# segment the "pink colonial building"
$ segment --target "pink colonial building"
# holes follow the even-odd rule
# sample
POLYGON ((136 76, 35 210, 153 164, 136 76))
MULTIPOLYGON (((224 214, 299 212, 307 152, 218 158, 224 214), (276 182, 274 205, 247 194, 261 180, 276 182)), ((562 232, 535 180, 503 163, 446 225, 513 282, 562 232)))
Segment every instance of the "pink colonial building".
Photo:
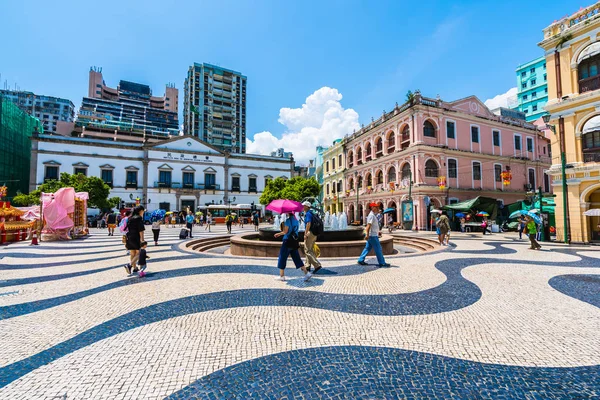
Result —
POLYGON ((410 188, 414 206, 414 220, 419 229, 427 228, 430 218, 429 209, 481 196, 496 198, 502 205, 523 200, 527 191, 541 187, 546 193, 551 189, 544 170, 550 167, 549 140, 535 126, 522 120, 494 114, 478 99, 474 96, 451 102, 422 97, 417 91, 412 100, 388 113, 344 139, 342 143, 346 157, 346 168, 344 172, 345 192, 339 194, 350 221, 358 219, 364 223, 366 206, 371 202, 381 203, 383 207, 396 207, 395 221, 401 221, 400 203, 408 197, 410 188), (507 170, 512 176, 509 185, 504 185, 502 177, 507 170), (443 181, 445 188, 439 187, 443 181))

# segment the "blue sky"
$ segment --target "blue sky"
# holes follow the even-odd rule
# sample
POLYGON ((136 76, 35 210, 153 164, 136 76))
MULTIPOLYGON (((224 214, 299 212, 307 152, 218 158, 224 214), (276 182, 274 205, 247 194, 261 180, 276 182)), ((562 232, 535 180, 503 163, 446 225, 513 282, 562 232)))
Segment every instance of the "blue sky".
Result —
POLYGON ((183 98, 183 83, 188 67, 194 62, 208 62, 239 71, 248 77, 248 138, 259 132, 268 132, 275 138, 256 147, 268 147, 285 133, 292 135, 302 130, 302 124, 320 125, 325 117, 299 115, 313 112, 302 106, 308 97, 323 87, 335 88, 341 96, 329 93, 314 111, 326 114, 330 108, 353 109, 358 115, 344 114, 350 119, 338 129, 330 128, 336 124, 312 127, 325 143, 348 127, 367 122, 404 100, 406 90, 419 88, 424 95, 451 100, 474 94, 485 100, 516 86, 515 66, 543 54, 537 44, 542 38, 542 29, 554 20, 590 4, 565 1, 530 2, 516 1, 249 1, 112 1, 22 1, 0 0, 3 38, 0 56, 1 88, 5 82, 36 93, 69 98, 77 105, 86 94, 89 66, 102 66, 106 84, 115 87, 121 79, 149 84, 155 94, 163 95, 165 82, 175 82, 183 98), (297 117, 293 122, 279 112, 284 107, 298 110, 289 112, 297 117))

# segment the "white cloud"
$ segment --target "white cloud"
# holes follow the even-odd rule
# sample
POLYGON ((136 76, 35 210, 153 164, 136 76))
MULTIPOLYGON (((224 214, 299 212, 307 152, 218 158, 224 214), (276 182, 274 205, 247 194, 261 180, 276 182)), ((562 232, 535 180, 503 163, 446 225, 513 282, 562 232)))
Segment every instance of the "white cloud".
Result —
POLYGON ((305 103, 299 108, 281 108, 278 121, 285 126, 286 130, 280 139, 276 137, 270 132, 266 131, 255 134, 253 140, 247 139, 247 153, 268 155, 278 148, 282 148, 293 153, 295 161, 299 164, 308 164, 309 160, 315 157, 317 146, 330 146, 334 140, 340 138, 354 130, 360 129, 357 113, 352 109, 344 109, 340 102, 343 96, 334 88, 322 87, 306 98, 305 103))
POLYGON ((491 110, 500 107, 511 108, 516 104, 517 96, 517 92, 518 92, 516 87, 510 89, 506 92, 485 101, 485 105, 491 110))

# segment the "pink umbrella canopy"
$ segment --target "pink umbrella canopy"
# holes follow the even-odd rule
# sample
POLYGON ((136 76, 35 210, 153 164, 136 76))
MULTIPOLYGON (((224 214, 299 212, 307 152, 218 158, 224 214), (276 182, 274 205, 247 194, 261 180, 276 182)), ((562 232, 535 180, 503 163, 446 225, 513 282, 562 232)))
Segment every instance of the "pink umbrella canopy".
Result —
POLYGON ((285 199, 277 199, 279 200, 274 200, 266 206, 266 209, 274 212, 281 213, 290 213, 303 211, 303 207, 301 203, 296 201, 285 199))

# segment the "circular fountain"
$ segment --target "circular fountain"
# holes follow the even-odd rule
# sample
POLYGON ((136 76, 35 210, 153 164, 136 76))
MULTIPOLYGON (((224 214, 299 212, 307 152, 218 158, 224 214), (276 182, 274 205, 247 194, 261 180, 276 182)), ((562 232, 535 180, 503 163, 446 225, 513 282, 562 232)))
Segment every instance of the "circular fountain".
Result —
MULTIPOLYGON (((327 212, 323 218, 324 232, 316 238, 321 253, 320 258, 335 257, 358 257, 365 247, 364 227, 347 226, 347 218, 344 212, 332 215, 327 212)), ((258 233, 254 232, 231 237, 230 254, 240 256, 269 257, 277 257, 280 250, 282 238, 273 236, 280 231, 280 225, 286 217, 277 215, 275 219, 273 226, 266 228, 260 228, 258 233)), ((384 234, 380 241, 384 255, 394 254, 393 237, 384 234)), ((300 222, 299 239, 303 243, 305 229, 304 222, 300 222)), ((301 256, 304 256, 303 247, 301 242, 300 250, 301 256)))

